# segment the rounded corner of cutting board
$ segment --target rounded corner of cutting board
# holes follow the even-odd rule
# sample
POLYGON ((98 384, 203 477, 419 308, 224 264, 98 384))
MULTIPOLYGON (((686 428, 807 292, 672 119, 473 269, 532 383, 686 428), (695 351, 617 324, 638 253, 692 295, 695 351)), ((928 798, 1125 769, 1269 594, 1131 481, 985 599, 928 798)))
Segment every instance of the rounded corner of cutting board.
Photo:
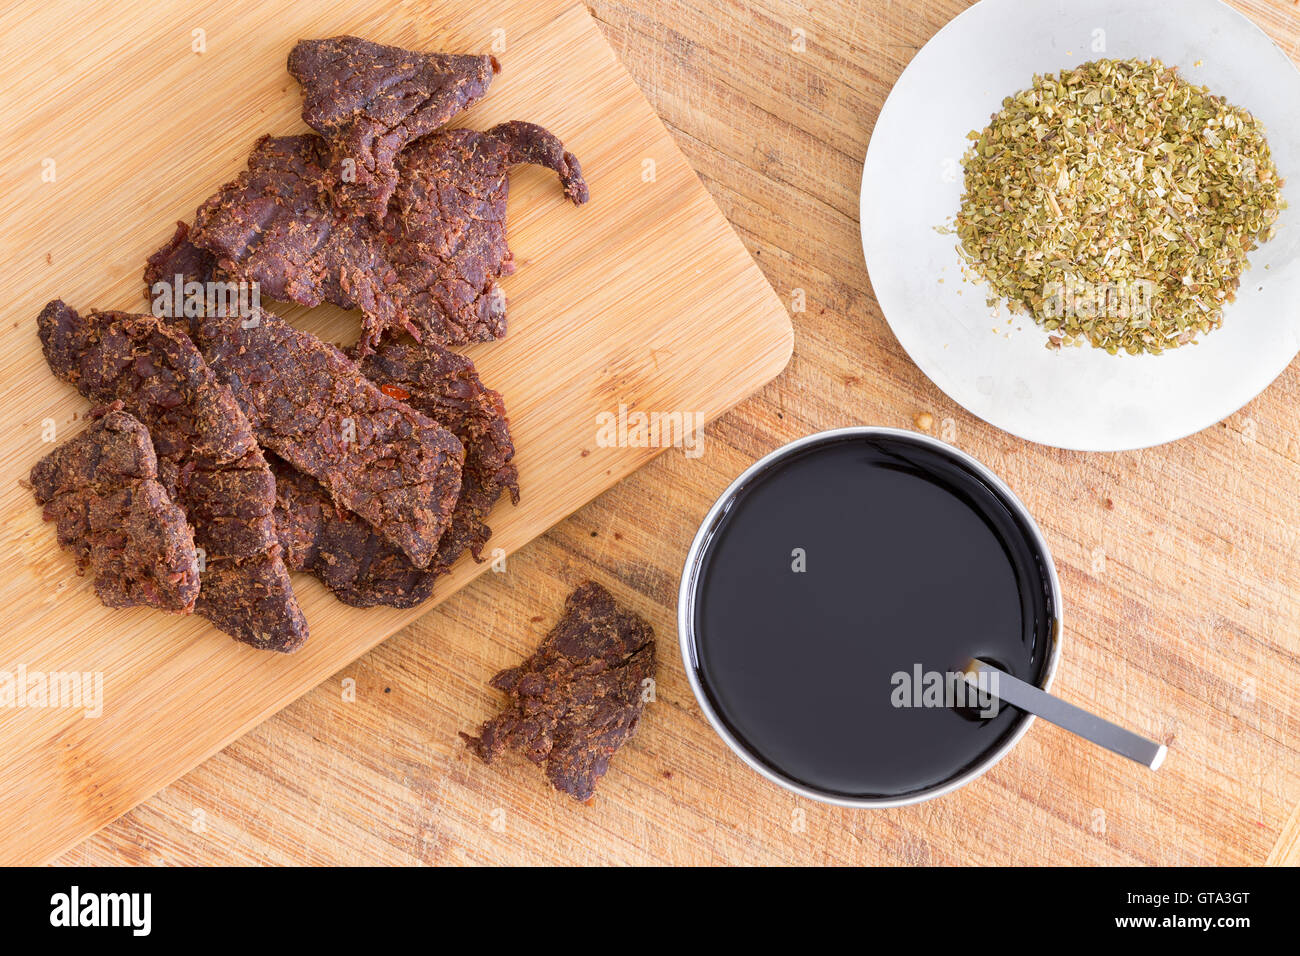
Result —
POLYGON ((774 366, 768 380, 774 379, 786 369, 793 356, 794 348, 794 330, 792 318, 783 306, 779 309, 780 321, 781 342, 778 352, 779 358, 774 362, 774 366))
MULTIPOLYGON (((787 368, 793 356, 795 337, 792 317, 773 289, 768 285, 770 293, 770 307, 765 315, 764 332, 770 343, 760 358, 758 387, 775 379, 787 368)), ((754 269, 766 285, 766 280, 755 263, 754 269)))

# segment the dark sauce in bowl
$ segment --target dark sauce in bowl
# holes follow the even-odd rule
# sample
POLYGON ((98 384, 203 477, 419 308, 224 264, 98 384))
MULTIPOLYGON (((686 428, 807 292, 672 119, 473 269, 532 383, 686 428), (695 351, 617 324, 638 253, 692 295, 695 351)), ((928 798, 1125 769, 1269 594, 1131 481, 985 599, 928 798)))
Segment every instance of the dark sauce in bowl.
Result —
POLYGON ((992 718, 948 707, 899 707, 898 673, 956 671, 974 655, 1041 686, 1052 663, 1057 612, 1050 563, 1034 529, 1005 493, 944 447, 897 433, 839 434, 794 449, 748 479, 720 510, 694 563, 689 661, 715 715, 746 752, 782 779, 835 798, 887 799, 921 795, 955 780, 1010 738, 1027 718, 1004 704, 992 718))

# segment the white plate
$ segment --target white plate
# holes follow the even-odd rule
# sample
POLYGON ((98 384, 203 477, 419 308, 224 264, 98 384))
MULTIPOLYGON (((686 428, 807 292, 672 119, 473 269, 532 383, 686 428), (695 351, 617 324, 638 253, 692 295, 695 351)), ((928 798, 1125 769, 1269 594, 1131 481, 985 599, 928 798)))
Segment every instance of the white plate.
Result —
POLYGON ((865 164, 861 196, 861 224, 864 253, 874 291, 895 336, 922 371, 953 400, 989 423, 1029 440, 1069 449, 1111 451, 1156 445, 1199 431, 1230 415, 1268 387, 1300 349, 1300 71, 1251 21, 1215 0, 983 0, 947 24, 915 57, 895 84, 875 126, 865 164), (1222 327, 1181 348, 1158 355, 1111 355, 1089 346, 1052 351, 1045 347, 1047 333, 1029 318, 987 306, 987 286, 962 279, 954 235, 940 235, 934 227, 949 224, 959 207, 967 132, 984 128, 1004 97, 1031 85, 1033 74, 1053 72, 1100 58, 1159 58, 1192 81, 1253 112, 1263 122, 1290 207, 1282 213, 1274 239, 1252 252, 1236 302, 1227 305, 1222 327))

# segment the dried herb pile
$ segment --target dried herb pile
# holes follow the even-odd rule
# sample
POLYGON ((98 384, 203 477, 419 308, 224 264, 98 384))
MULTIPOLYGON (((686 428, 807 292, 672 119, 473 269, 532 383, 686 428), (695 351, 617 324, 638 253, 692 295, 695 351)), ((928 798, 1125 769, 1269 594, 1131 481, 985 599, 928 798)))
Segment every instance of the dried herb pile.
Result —
POLYGON ((1188 343, 1222 324, 1224 304, 1233 300, 1250 252, 1270 238, 1285 200, 1263 127, 1250 113, 1181 78, 1176 68, 1152 61, 1101 59, 1057 74, 1035 75, 1032 86, 1009 97, 984 131, 968 134, 973 144, 963 158, 965 189, 955 227, 963 260, 1014 312, 1027 312, 1051 333, 1049 347, 1087 343, 1111 353, 1159 352, 1188 343))

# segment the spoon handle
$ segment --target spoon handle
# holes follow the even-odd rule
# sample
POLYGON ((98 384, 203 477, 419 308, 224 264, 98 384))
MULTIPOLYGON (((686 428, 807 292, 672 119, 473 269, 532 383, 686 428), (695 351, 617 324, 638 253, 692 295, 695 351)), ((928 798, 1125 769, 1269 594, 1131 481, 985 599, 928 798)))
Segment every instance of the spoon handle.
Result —
POLYGON ((1167 753, 1166 747, 1067 702, 980 660, 973 660, 966 666, 965 677, 968 683, 997 697, 1004 702, 1035 715, 1103 747, 1155 770, 1159 768, 1167 753))

